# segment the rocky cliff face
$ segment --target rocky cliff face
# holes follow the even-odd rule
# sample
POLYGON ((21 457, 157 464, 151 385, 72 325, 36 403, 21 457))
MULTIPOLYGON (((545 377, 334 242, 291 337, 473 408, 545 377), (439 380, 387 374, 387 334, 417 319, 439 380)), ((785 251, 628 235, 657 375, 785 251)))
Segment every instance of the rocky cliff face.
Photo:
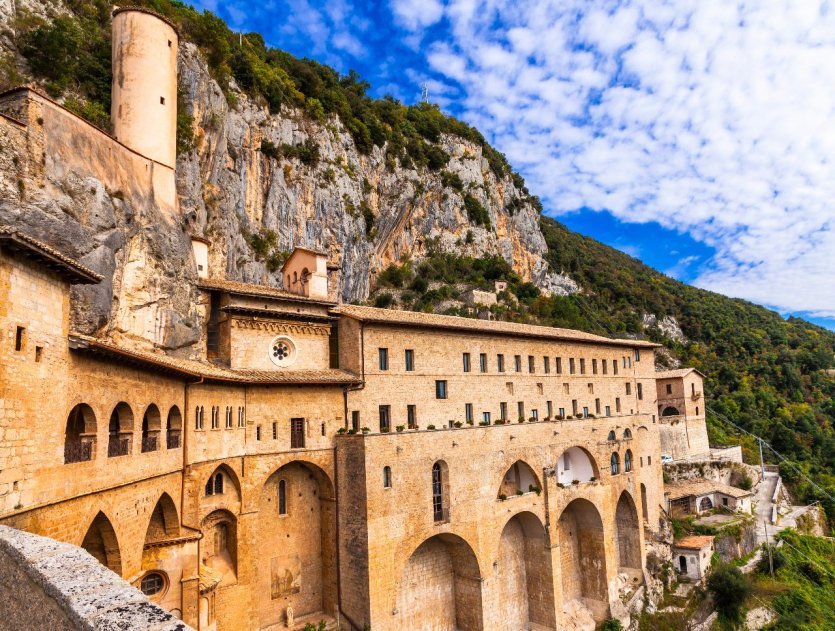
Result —
MULTIPOLYGON (((210 276, 281 286, 279 262, 295 245, 323 249, 340 269, 338 298, 345 301, 365 300, 374 284, 376 273, 392 262, 407 258, 420 259, 430 246, 474 256, 495 253, 511 263, 518 273, 547 292, 570 293, 578 289, 571 279, 549 272, 537 211, 509 177, 496 179, 478 145, 455 136, 442 136, 441 146, 452 157, 444 170, 459 175, 463 188, 444 186, 440 173, 386 162, 384 150, 376 146, 368 156, 361 153, 337 116, 320 122, 302 111, 285 107, 276 116, 232 85, 225 94, 211 76, 199 49, 185 41, 180 47, 179 76, 184 106, 193 117, 195 147, 179 155, 176 174, 179 210, 172 218, 155 206, 134 167, 106 154, 110 140, 88 125, 45 124, 48 139, 43 156, 27 156, 34 167, 26 168, 23 147, 10 140, 0 150, 6 159, 0 161, 0 222, 16 225, 75 256, 106 275, 101 287, 74 289, 75 303, 82 306, 74 315, 74 328, 140 345, 149 344, 186 355, 199 353, 202 310, 200 293, 190 288, 196 277, 188 234, 210 238, 210 276), (315 145, 319 160, 303 162, 262 150, 262 146, 315 145), (478 200, 488 212, 491 227, 470 225, 463 201, 464 192, 478 200)), ((0 0, 4 26, 0 45, 25 77, 27 68, 14 49, 13 16, 23 10, 46 17, 62 11, 60 4, 48 6, 31 0, 0 0)))

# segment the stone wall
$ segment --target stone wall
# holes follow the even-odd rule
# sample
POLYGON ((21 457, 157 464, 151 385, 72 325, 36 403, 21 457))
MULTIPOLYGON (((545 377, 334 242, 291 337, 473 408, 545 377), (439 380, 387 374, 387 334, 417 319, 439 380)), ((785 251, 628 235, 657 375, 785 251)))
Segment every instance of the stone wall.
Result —
POLYGON ((0 624, 0 631, 19 631, 23 629, 50 629, 56 631, 68 631, 102 629, 141 629, 145 631, 192 631, 190 627, 147 599, 144 595, 114 573, 103 566, 87 552, 74 546, 0 525, 0 624))

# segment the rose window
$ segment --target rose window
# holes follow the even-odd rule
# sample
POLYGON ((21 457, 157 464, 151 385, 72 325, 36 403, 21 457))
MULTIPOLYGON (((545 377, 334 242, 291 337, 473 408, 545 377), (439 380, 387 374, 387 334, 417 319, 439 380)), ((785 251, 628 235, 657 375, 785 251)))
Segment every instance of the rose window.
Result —
POLYGON ((269 356, 272 363, 280 367, 290 366, 296 360, 296 349, 295 345, 291 339, 286 337, 277 337, 270 343, 269 350, 269 356))

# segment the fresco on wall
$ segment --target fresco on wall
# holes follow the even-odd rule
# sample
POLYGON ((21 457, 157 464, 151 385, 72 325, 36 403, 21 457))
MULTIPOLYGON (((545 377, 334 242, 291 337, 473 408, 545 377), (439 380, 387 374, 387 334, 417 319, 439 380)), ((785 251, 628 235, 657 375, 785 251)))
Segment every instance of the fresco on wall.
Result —
POLYGON ((275 557, 270 560, 271 582, 271 598, 275 599, 300 592, 300 581, 301 577, 300 566, 301 566, 299 556, 293 556, 289 557, 275 557))

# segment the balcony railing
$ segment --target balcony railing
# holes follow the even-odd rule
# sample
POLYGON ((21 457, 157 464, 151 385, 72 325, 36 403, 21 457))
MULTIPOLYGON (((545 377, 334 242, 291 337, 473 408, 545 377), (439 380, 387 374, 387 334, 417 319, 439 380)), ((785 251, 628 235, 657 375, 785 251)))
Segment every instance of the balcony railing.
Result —
POLYGON ((84 443, 69 443, 65 445, 65 463, 69 464, 74 463, 90 461, 92 459, 93 447, 93 442, 86 442, 84 443))
POLYGON ((143 453, 155 451, 158 449, 158 438, 155 436, 143 436, 141 442, 141 450, 143 453))
POLYGON ((168 432, 166 441, 168 449, 175 449, 180 448, 181 444, 181 436, 179 431, 175 432, 168 432))
POLYGON ((128 455, 130 448, 130 438, 123 438, 111 437, 108 442, 108 457, 115 457, 128 455))

